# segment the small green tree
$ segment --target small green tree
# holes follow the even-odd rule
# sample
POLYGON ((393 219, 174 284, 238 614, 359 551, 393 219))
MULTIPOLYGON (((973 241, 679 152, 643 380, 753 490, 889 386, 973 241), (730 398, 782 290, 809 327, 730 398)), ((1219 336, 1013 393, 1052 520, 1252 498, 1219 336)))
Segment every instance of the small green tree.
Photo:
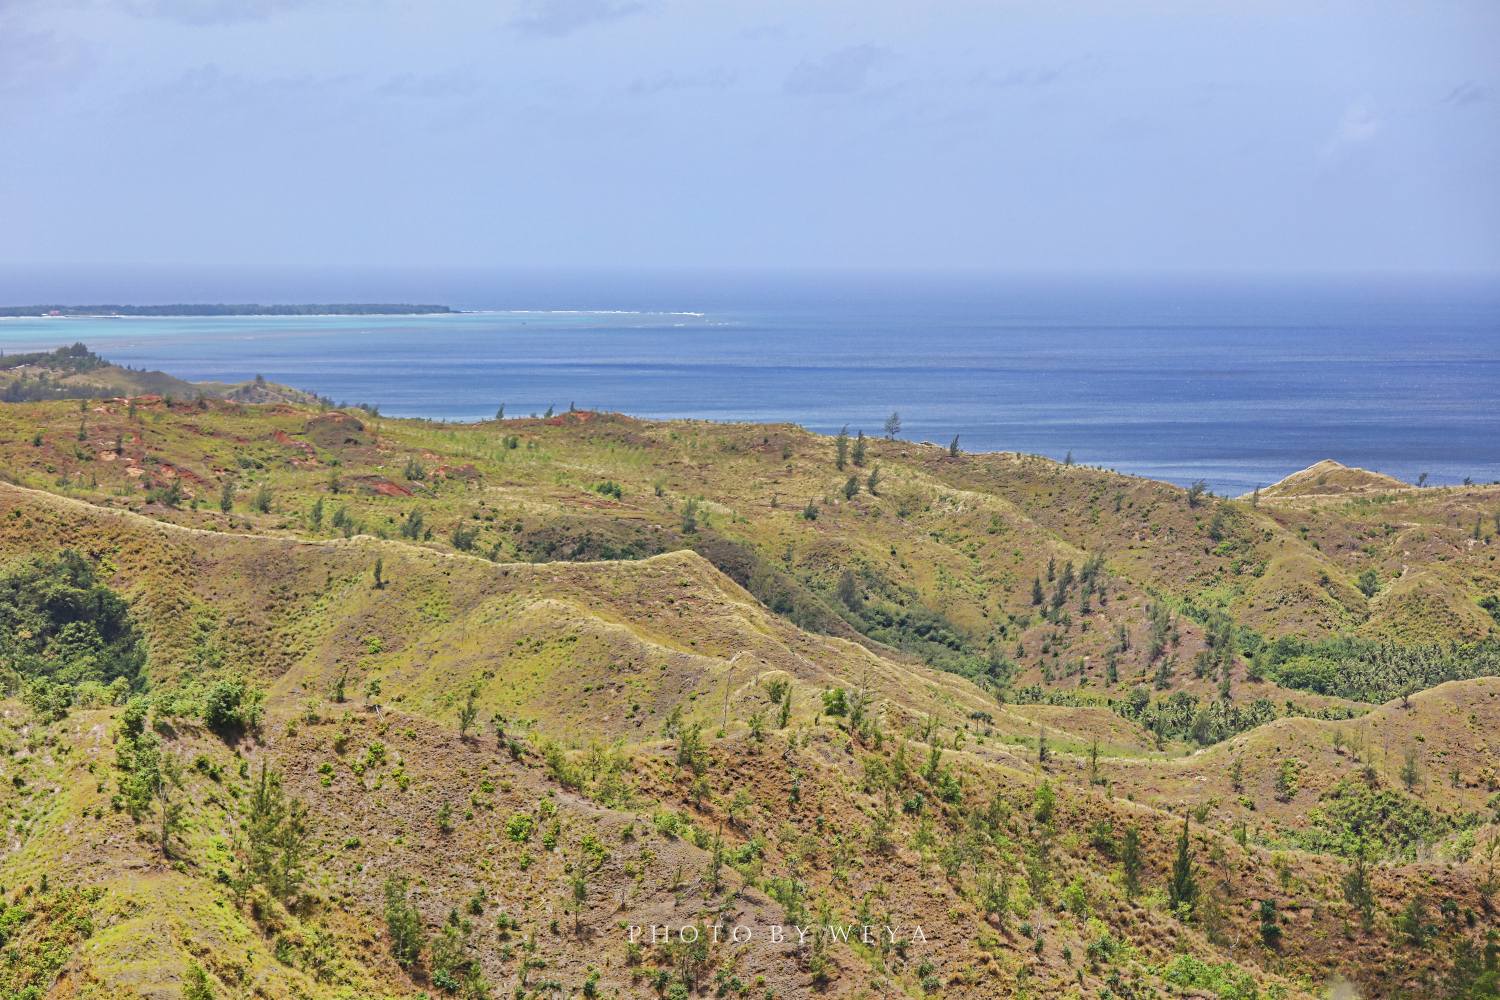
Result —
POLYGON ((703 723, 699 722, 685 728, 680 735, 677 759, 678 766, 689 766, 697 776, 707 770, 709 761, 707 748, 702 738, 703 723))
POLYGON ((1368 931, 1373 925, 1376 900, 1370 863, 1370 847, 1367 841, 1361 838, 1351 853, 1350 866, 1342 878, 1344 899, 1360 913, 1362 926, 1368 931))
POLYGON ((810 521, 816 520, 818 516, 818 511, 815 502, 810 499, 802 512, 804 519, 810 521))
POLYGON ((1298 790, 1297 778, 1298 774, 1297 762, 1293 759, 1289 758, 1281 761, 1277 769, 1274 787, 1276 797, 1283 802, 1289 802, 1296 794, 1298 790))
POLYGON ((219 499, 219 506, 222 512, 228 513, 232 510, 234 501, 235 491, 235 482, 234 477, 227 477, 222 484, 219 499))
POLYGON ((184 804, 172 801, 174 791, 183 789, 184 779, 180 760, 169 751, 160 754, 152 787, 152 794, 159 804, 161 810, 160 845, 163 858, 170 858, 170 838, 182 828, 184 804))
POLYGON ((297 894, 305 877, 310 845, 311 830, 306 805, 300 799, 286 796, 282 772, 269 769, 263 760, 260 772, 245 800, 244 828, 247 851, 245 882, 261 883, 273 896, 283 899, 297 894))
POLYGON ((422 509, 415 507, 409 511, 407 516, 398 526, 398 530, 401 536, 415 541, 420 539, 423 533, 425 518, 422 509))
POLYGON ((1403 755, 1403 761, 1398 774, 1407 791, 1411 794, 1420 782, 1422 776, 1418 752, 1414 746, 1408 746, 1403 755))
POLYGON ((1172 875, 1168 885, 1170 907, 1175 912, 1180 905, 1191 906, 1197 900, 1198 888, 1192 873, 1189 834, 1189 817, 1185 814, 1182 831, 1178 840, 1172 875))
POLYGON ((1033 793, 1033 801, 1034 815, 1037 822, 1044 830, 1051 830, 1056 818, 1056 798, 1054 790, 1048 781, 1044 781, 1033 793))
POLYGON ((261 513, 269 513, 273 502, 273 494, 269 484, 262 484, 252 498, 251 503, 251 508, 261 513))
POLYGON ((845 425, 836 437, 835 441, 836 447, 836 467, 841 471, 845 468, 848 459, 849 445, 849 438, 847 434, 847 425, 845 425))
POLYGON ((850 475, 841 491, 846 500, 852 499, 859 492, 860 486, 859 476, 850 475))
POLYGON ((895 411, 884 421, 884 429, 888 440, 895 440, 901 429, 901 421, 899 411, 895 411))
POLYGON ((878 489, 881 479, 881 471, 878 461, 870 472, 866 480, 866 490, 873 496, 878 496, 878 489))
POLYGON ((1205 480, 1200 479, 1192 483, 1186 492, 1187 499, 1189 507, 1197 507, 1207 489, 1207 484, 1205 480))
POLYGON ((695 498, 689 498, 684 505, 681 516, 681 531, 685 534, 690 534, 696 531, 698 526, 699 501, 695 498))
POLYGON ((215 994, 206 973, 196 961, 190 960, 187 971, 184 977, 182 991, 182 1000, 215 1000, 215 994))
POLYGON ((1395 931, 1404 939, 1404 943, 1416 948, 1425 948, 1437 931, 1429 919, 1425 900, 1420 893, 1414 893, 1409 898, 1405 906, 1398 915, 1395 922, 1395 931))
POLYGON ((1275 899, 1262 899, 1259 904, 1260 934, 1264 945, 1273 950, 1278 947, 1282 932, 1276 908, 1275 899))
POLYGON ((959 455, 960 451, 958 444, 960 436, 956 434, 948 447, 948 453, 950 458, 955 458, 959 455))
POLYGON ((864 467, 866 458, 866 450, 867 446, 865 437, 862 430, 857 432, 857 436, 852 449, 852 462, 857 467, 864 467))
POLYGON ((423 922, 420 914, 408 900, 405 879, 388 878, 384 885, 385 907, 385 918, 391 953, 397 963, 404 968, 409 967, 418 960, 424 945, 422 933, 423 922))
POLYGON ((478 684, 468 690, 464 704, 458 711, 458 719, 461 739, 466 739, 467 731, 472 728, 479 715, 478 697, 479 693, 478 684))
POLYGON ((1041 582, 1040 576, 1034 578, 1031 594, 1031 605, 1038 606, 1042 604, 1046 598, 1041 582))
POLYGON ((1008 870, 1002 868, 999 872, 993 867, 987 866, 979 875, 977 887, 979 906, 985 916, 994 915, 1003 922, 1009 909, 1009 900, 1012 880, 1008 870))
POLYGON ((940 764, 943 753, 940 737, 928 736, 930 740, 928 758, 921 773, 924 779, 930 784, 937 784, 940 764))
POLYGON ((450 534, 450 544, 460 551, 467 552, 473 550, 478 533, 478 527, 467 527, 461 522, 456 522, 450 534))
POLYGON ((846 567, 841 571, 837 584, 836 591, 839 598, 851 611, 859 612, 863 607, 864 603, 857 578, 852 570, 846 567))

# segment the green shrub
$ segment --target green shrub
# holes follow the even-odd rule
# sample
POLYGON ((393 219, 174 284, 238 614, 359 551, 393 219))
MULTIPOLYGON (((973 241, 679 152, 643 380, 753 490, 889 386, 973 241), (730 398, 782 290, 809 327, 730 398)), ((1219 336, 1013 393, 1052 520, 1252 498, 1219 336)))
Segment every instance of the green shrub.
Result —
POLYGON ((263 694, 259 688, 247 689, 242 679, 216 681, 209 689, 204 698, 202 717, 205 725, 212 729, 220 730, 241 726, 250 728, 258 724, 261 715, 260 700, 263 694))
POLYGON ((1304 656, 1300 656, 1283 663, 1276 668, 1273 677, 1283 687, 1301 690, 1307 690, 1322 694, 1332 693, 1337 686, 1337 665, 1327 660, 1304 656))
POLYGON ((515 813, 509 820, 506 827, 507 837, 515 843, 523 843, 530 840, 534 831, 535 823, 531 816, 522 813, 515 813))
MULTIPOLYGON (((1213 965, 1189 954, 1178 954, 1162 969, 1161 978, 1179 987, 1199 989, 1215 994, 1222 1000, 1256 1000, 1259 992, 1253 975, 1231 962, 1213 965)), ((1090 953, 1091 960, 1097 960, 1094 955, 1090 953)))

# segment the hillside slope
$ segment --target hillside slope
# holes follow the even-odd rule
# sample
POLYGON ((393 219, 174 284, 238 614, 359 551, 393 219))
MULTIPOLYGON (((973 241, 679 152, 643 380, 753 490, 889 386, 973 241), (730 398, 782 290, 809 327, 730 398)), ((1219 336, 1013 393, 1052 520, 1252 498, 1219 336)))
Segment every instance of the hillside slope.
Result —
MULTIPOLYGON (((317 542, 195 531, 35 492, 0 487, 0 547, 15 557, 86 545, 132 602, 151 639, 154 672, 190 702, 214 674, 248 673, 267 684, 265 715, 253 732, 225 739, 177 707, 159 706, 155 730, 189 767, 184 828, 163 860, 148 813, 136 822, 109 799, 126 778, 114 765, 121 709, 81 709, 48 726, 12 705, 4 806, 17 822, 3 868, 26 922, 13 939, 27 958, 11 985, 54 974, 80 995, 174 996, 192 960, 228 995, 398 995, 446 981, 586 989, 651 996, 657 970, 715 987, 715 972, 780 996, 900 989, 954 996, 1081 991, 1247 980, 1290 996, 1315 987, 1334 964, 1379 996, 1447 967, 1449 951, 1403 953, 1386 934, 1350 925, 1351 943, 1325 935, 1326 914, 1350 913, 1334 890, 1341 863, 1325 855, 1235 843, 1227 811, 1192 826, 1203 891, 1196 920, 1179 922, 1158 893, 1169 877, 1182 795, 1133 802, 1100 793, 1077 756, 1037 762, 1007 737, 1031 725, 961 678, 802 630, 766 610, 699 555, 679 551, 628 563, 505 564, 364 537, 317 542), (280 899, 234 881, 245 850, 244 806, 262 761, 285 772, 284 787, 307 803, 318 850, 301 892, 280 899), (750 927, 876 924, 896 928, 897 942, 714 946, 699 955, 628 949, 629 927, 721 919, 750 927), (385 880, 403 876, 431 936, 454 939, 462 963, 397 965, 382 919, 385 880), (505 744, 492 731, 460 739, 453 718, 474 683, 484 712, 504 715, 505 744), (1141 895, 1133 900, 1121 881, 1119 839, 1130 824, 1142 833, 1141 895), (824 690, 872 691, 865 727, 825 714, 824 690), (1287 916, 1273 948, 1259 942, 1259 898, 1287 916), (766 721, 769 681, 791 680, 790 717, 766 721), (583 870, 585 910, 570 927, 571 881, 583 870), (712 889, 714 836, 727 846, 720 890, 712 889), (668 705, 685 712, 673 739, 661 738, 668 705), (706 723, 701 751, 681 735, 694 720, 706 723), (94 932, 69 931, 83 910, 94 932), (343 675, 347 702, 329 697, 343 675), (1046 781, 1057 804, 1035 797, 1046 781)), ((1375 872, 1384 920, 1394 921, 1415 873, 1432 908, 1444 899, 1483 913, 1478 858, 1462 864, 1404 864, 1375 872)), ((1118 794, 1130 762, 1101 762, 1118 794)), ((1489 685, 1464 696, 1490 721, 1489 685)), ((1438 935, 1451 945, 1469 934, 1462 925, 1438 935)))
POLYGON ((1370 997, 1471 989, 1493 921, 1498 663, 1493 487, 1260 498, 1258 505, 1013 453, 982 456, 881 439, 840 443, 790 426, 652 422, 585 412, 457 426, 297 405, 140 398, 0 405, 0 553, 6 581, 99 580, 90 602, 118 594, 145 651, 138 666, 61 627, 39 646, 34 621, 6 618, 0 802, 9 825, 0 873, 5 990, 59 987, 59 995, 179 997, 196 961, 218 996, 730 995, 1149 996, 1168 987, 1192 995, 1312 995, 1336 969, 1370 997), (710 940, 632 950, 630 927, 698 922, 710 940), (1343 891, 1362 840, 1370 846, 1367 910, 1343 891), (753 941, 711 940, 715 921, 755 928, 753 941), (183 812, 162 856, 163 796, 183 812), (812 927, 892 927, 887 936, 803 931, 812 927))

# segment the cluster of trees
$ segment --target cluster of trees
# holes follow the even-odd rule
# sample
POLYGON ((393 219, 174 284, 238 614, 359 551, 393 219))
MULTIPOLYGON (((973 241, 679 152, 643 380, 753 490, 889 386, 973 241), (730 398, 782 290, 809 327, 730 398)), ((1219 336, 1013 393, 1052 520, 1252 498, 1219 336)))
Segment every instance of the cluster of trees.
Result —
POLYGON ((862 430, 858 431, 851 448, 851 440, 847 433, 846 424, 835 438, 836 455, 835 460, 836 467, 842 472, 850 462, 857 467, 864 467, 866 463, 868 443, 862 430))
MULTIPOLYGON (((408 891, 406 880, 391 878, 384 884, 385 918, 392 955, 400 966, 408 968, 419 960, 424 950, 428 952, 428 971, 433 984, 449 992, 465 991, 468 996, 489 996, 489 989, 474 951, 474 925, 453 907, 438 932, 429 939, 424 935, 424 921, 408 891)), ((483 898, 476 895, 468 907, 471 912, 483 912, 483 898)))
POLYGON ((1500 643, 1399 645, 1343 636, 1307 643, 1290 636, 1283 636, 1260 651, 1265 671, 1281 686, 1367 702, 1381 703, 1450 681, 1500 675, 1500 643))
POLYGON ((982 643, 940 612, 924 605, 915 591, 900 588, 871 566, 843 567, 824 602, 838 611, 843 620, 863 635, 920 658, 931 667, 963 676, 986 689, 999 691, 1008 684, 1016 666, 997 646, 982 643))
MULTIPOLYGON (((8 383, 0 397, 0 401, 15 403, 67 399, 87 399, 121 394, 121 390, 87 385, 72 385, 49 379, 43 373, 33 380, 23 371, 20 377, 8 383)), ((110 364, 106 360, 97 356, 79 341, 71 346, 60 347, 54 351, 6 355, 0 354, 0 370, 12 370, 25 366, 40 366, 73 374, 89 371, 110 364)))
POLYGON ((1394 859, 1415 859, 1421 849, 1455 833, 1481 826, 1488 817, 1477 811, 1448 813, 1433 811, 1415 797, 1393 788, 1376 788, 1362 780, 1344 779, 1321 796, 1314 821, 1306 827, 1284 831, 1283 836, 1290 844, 1305 850, 1351 856, 1362 851, 1394 859))
POLYGON ((128 601, 100 582, 92 562, 71 549, 62 551, 54 560, 40 556, 8 566, 0 576, 0 682, 13 693, 23 686, 35 711, 50 718, 59 717, 78 696, 95 704, 116 702, 144 685, 145 645, 132 620, 128 601))
MULTIPOLYGON (((73 345, 60 347, 51 352, 36 352, 6 355, 0 352, 0 370, 12 370, 18 367, 36 365, 76 372, 88 371, 109 364, 106 360, 96 355, 81 342, 77 342, 73 345)), ((0 310, 0 315, 4 315, 4 310, 0 310)))
POLYGON ((1107 576, 1104 572, 1104 554, 1102 550, 1090 555, 1085 559, 1082 568, 1075 574, 1073 561, 1067 561, 1059 574, 1054 557, 1049 557, 1047 572, 1047 582, 1056 586, 1048 604, 1040 575, 1034 578, 1031 593, 1031 602, 1034 607, 1047 604, 1042 613, 1049 621, 1060 615, 1072 588, 1077 586, 1079 593, 1080 612, 1087 615, 1091 609, 1091 599, 1097 591, 1101 605, 1107 605, 1107 576))
POLYGON ((33 381, 24 371, 20 378, 9 382, 0 396, 0 401, 11 403, 47 401, 70 399, 89 399, 122 394, 123 390, 112 387, 101 388, 97 386, 69 384, 47 380, 44 374, 33 381))
POLYGON ((1113 707, 1117 714, 1133 720, 1156 735, 1159 740, 1174 739, 1190 740, 1202 746, 1214 744, 1276 719, 1278 714, 1274 705, 1266 698, 1257 699, 1245 708, 1239 708, 1227 699, 1216 699, 1204 705, 1199 697, 1180 690, 1168 697, 1152 702, 1145 686, 1136 686, 1128 697, 1114 703, 1113 707))

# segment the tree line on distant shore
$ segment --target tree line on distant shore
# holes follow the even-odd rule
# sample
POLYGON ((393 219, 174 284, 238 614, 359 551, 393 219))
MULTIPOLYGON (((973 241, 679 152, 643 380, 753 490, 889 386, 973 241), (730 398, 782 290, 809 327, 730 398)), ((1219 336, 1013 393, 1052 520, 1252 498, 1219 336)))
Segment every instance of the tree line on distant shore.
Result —
POLYGON ((151 306, 117 305, 99 305, 79 306, 49 305, 0 307, 0 317, 91 316, 129 316, 152 317, 192 316, 294 316, 317 315, 393 315, 446 314, 455 311, 446 306, 429 304, 311 304, 289 305, 229 304, 171 304, 151 306))

